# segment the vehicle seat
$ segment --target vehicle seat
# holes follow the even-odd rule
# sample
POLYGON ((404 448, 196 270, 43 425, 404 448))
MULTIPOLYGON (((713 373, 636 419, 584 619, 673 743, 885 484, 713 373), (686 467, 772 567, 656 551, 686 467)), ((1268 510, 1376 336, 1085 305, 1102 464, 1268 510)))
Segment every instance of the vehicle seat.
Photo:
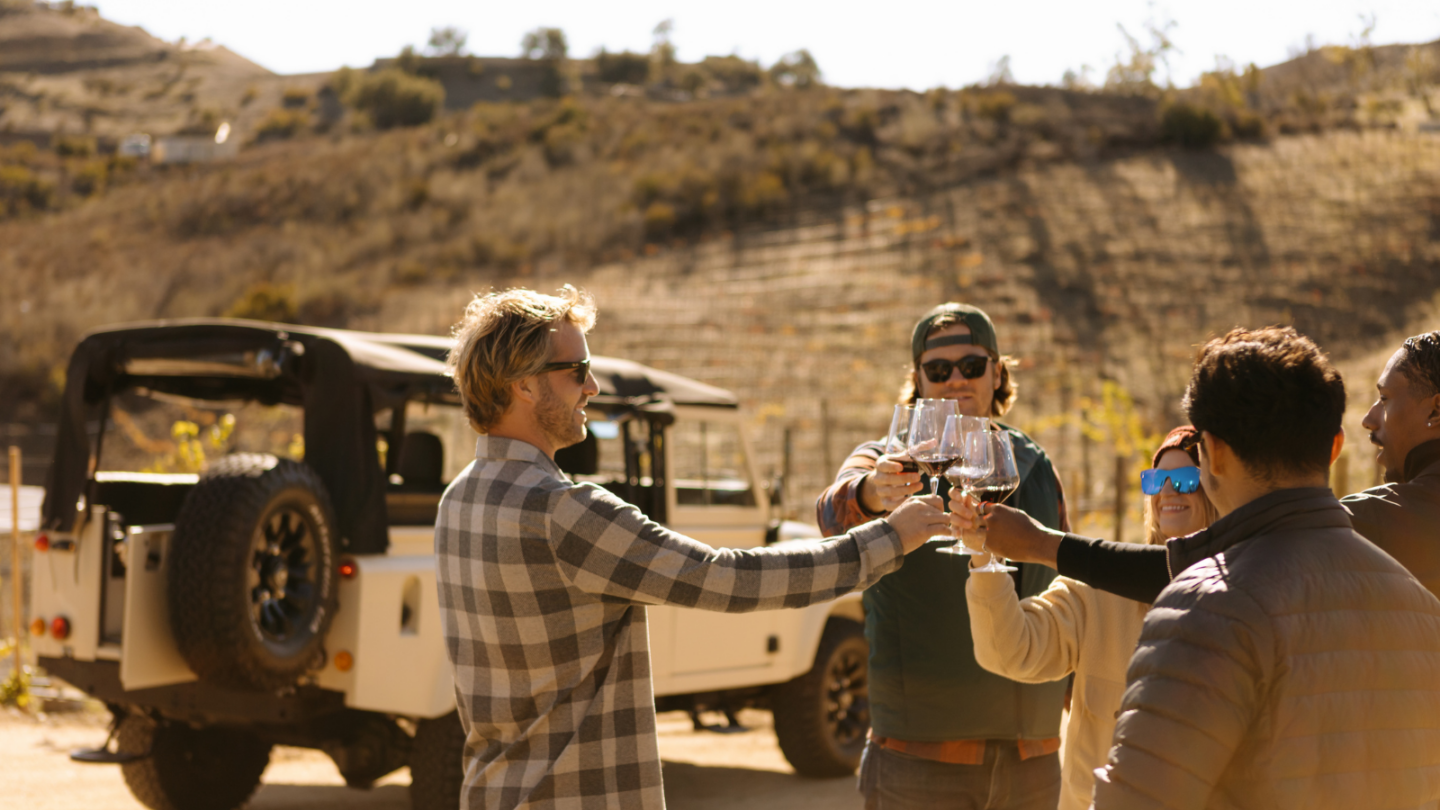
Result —
POLYGON ((417 431, 406 434, 400 455, 397 472, 404 481, 397 489, 408 492, 443 492, 444 449, 440 438, 431 433, 417 431))

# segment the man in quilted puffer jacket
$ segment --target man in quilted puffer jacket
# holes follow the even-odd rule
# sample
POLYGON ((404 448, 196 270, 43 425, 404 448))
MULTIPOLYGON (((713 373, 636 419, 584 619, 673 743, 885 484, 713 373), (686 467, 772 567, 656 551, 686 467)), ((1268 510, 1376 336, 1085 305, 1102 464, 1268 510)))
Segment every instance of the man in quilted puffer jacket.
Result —
POLYGON ((1108 762, 1096 771, 1095 808, 1251 808, 1255 810, 1440 808, 1440 635, 1440 602, 1396 561, 1354 531, 1347 513, 1326 486, 1328 466, 1342 446, 1343 381, 1314 343, 1287 327, 1234 331, 1205 345, 1196 364, 1183 402, 1194 426, 1201 431, 1201 481, 1222 517, 1203 532, 1171 542, 1171 567, 1176 576, 1153 604, 1127 674, 1128 683, 1108 762))

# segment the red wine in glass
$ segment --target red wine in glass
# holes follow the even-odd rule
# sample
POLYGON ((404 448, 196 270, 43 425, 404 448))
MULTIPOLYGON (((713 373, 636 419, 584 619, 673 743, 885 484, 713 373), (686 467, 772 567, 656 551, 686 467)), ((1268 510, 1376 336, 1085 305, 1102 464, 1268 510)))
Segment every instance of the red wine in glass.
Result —
POLYGON ((974 492, 981 502, 996 503, 1001 503, 1016 491, 1018 485, 1010 484, 1008 485, 984 485, 974 488, 974 492))
POLYGON ((929 477, 937 477, 944 473, 958 458, 957 456, 934 455, 936 456, 924 456, 916 458, 915 462, 919 470, 929 477))

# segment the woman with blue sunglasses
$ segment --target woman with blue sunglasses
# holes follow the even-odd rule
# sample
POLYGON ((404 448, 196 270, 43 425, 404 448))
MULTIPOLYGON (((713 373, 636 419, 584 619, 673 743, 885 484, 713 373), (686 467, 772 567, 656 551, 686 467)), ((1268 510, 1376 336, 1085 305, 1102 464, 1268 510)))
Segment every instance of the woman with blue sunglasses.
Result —
MULTIPOLYGON (((1057 577, 1046 591, 1021 601, 1008 575, 972 571, 965 586, 976 659, 985 669, 1017 681, 1039 683, 1074 675, 1072 698, 1065 729, 1060 810, 1080 810, 1089 806, 1094 782, 1093 769, 1105 764, 1125 686, 1125 675, 1149 605, 1104 592, 1064 576, 1057 577)), ((1205 528, 1219 516, 1202 489, 1198 469, 1198 432, 1188 426, 1173 430, 1153 455, 1152 467, 1141 474, 1141 488, 1147 496, 1145 510, 1147 543, 1162 544, 1169 538, 1189 534, 1205 528)), ((972 558, 972 567, 984 564, 985 556, 972 558)))

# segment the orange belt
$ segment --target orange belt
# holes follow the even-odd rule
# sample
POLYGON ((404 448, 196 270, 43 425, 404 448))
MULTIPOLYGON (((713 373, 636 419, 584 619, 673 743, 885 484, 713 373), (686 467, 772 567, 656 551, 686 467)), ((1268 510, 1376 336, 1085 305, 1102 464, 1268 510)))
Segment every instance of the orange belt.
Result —
MULTIPOLYGON (((924 759, 951 764, 979 765, 984 763, 987 740, 959 740, 936 742, 909 741, 875 736, 872 731, 869 740, 881 747, 924 759)), ((1020 759, 1024 760, 1057 752, 1060 747, 1060 739, 1055 737, 1042 739, 1021 739, 1014 741, 1018 748, 1020 759)), ((1011 741, 997 740, 992 742, 1007 743, 1011 741)))

